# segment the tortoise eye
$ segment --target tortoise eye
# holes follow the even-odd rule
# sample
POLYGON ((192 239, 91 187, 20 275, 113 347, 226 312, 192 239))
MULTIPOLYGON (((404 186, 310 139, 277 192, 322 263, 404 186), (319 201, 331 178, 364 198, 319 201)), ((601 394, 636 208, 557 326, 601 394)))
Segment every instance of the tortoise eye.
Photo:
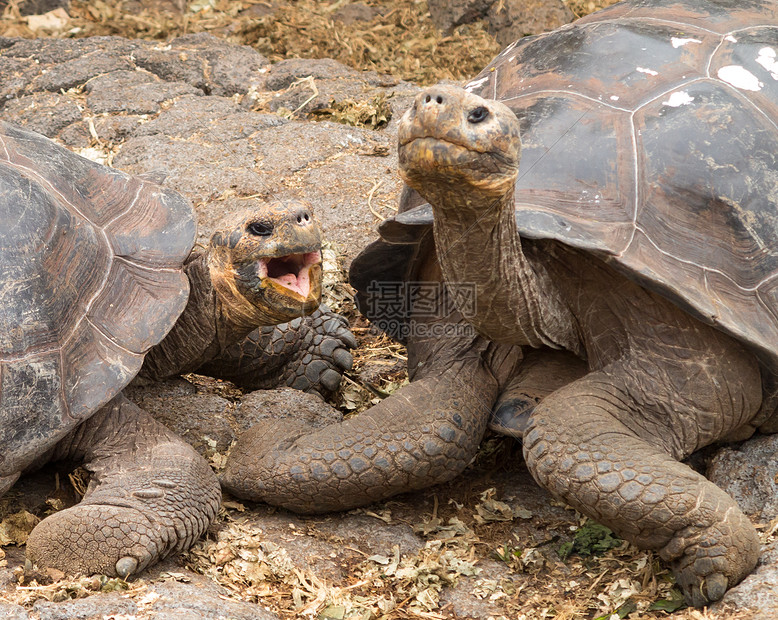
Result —
POLYGON ((264 222, 257 221, 249 223, 247 227, 247 231, 251 234, 255 236, 260 236, 265 237, 271 235, 273 231, 273 225, 268 222, 264 222))
POLYGON ((484 121, 489 115, 489 111, 486 107, 480 106, 470 112, 467 118, 468 122, 475 124, 484 121))

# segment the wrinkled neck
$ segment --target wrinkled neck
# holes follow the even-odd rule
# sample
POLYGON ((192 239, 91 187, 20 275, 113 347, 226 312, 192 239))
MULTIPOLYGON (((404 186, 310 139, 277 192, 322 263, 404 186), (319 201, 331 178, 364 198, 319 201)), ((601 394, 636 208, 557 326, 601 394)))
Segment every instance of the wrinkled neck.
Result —
POLYGON ((157 380, 193 371, 220 354, 224 350, 250 333, 258 325, 243 317, 236 317, 226 309, 224 302, 215 289, 209 265, 208 252, 206 251, 192 256, 185 266, 185 271, 190 283, 190 292, 187 305, 176 323, 165 339, 149 351, 140 374, 146 378, 157 380))
POLYGON ((513 188, 500 197, 468 196, 466 192, 441 196, 433 203, 435 243, 444 278, 452 289, 457 306, 464 317, 485 337, 497 343, 569 349, 579 353, 580 347, 571 314, 542 265, 524 253, 515 218, 513 188))

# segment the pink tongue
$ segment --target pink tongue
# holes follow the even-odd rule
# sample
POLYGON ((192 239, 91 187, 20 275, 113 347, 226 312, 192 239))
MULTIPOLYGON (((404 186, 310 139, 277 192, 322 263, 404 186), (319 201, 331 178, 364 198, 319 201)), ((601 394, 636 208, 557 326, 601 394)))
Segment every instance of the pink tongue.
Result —
POLYGON ((306 298, 310 291, 310 284, 306 272, 302 272, 299 277, 291 273, 282 275, 271 279, 275 280, 284 286, 306 298))
POLYGON ((274 278, 274 279, 284 285, 290 288, 296 289, 298 284, 296 275, 289 273, 291 274, 287 274, 274 278))

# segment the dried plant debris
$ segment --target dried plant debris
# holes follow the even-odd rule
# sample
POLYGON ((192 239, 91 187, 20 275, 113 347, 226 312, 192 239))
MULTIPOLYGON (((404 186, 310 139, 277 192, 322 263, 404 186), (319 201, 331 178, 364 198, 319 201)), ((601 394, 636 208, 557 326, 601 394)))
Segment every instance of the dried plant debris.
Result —
POLYGON ((582 17, 612 5, 620 0, 564 0, 565 3, 576 17, 582 17))
POLYGON ((370 129, 379 129, 387 124, 392 117, 391 108, 386 97, 382 95, 378 95, 367 101, 355 101, 351 100, 337 101, 333 100, 327 107, 313 110, 311 116, 318 120, 328 120, 356 127, 364 127, 370 129))
MULTIPOLYGON (((346 576, 339 582, 325 579, 293 559, 282 540, 263 531, 255 521, 229 509, 222 512, 215 540, 199 542, 188 554, 189 567, 223 585, 236 599, 258 603, 286 618, 306 617, 323 619, 424 618, 452 618, 444 603, 446 588, 463 588, 475 600, 487 601, 504 609, 504 618, 594 618, 611 620, 615 618, 661 618, 683 607, 683 599, 668 570, 661 568, 652 552, 640 551, 624 543, 584 559, 575 554, 563 561, 556 552, 555 537, 522 549, 518 537, 514 537, 517 547, 501 546, 491 552, 482 528, 501 527, 507 522, 532 518, 525 509, 506 508, 494 488, 487 488, 472 505, 449 502, 440 509, 436 500, 432 512, 411 527, 424 543, 416 552, 402 551, 398 544, 385 551, 369 555, 346 545, 346 552, 354 552, 346 563, 346 576), (485 573, 485 560, 500 559, 513 569, 507 575, 495 576, 493 567, 485 573), (484 512, 502 516, 481 522, 484 512)), ((369 515, 395 526, 398 522, 389 508, 382 506, 356 510, 351 514, 369 515)), ((693 610, 683 610, 676 618, 708 618, 693 610)), ((321 538, 313 519, 304 535, 321 538)), ((602 540, 608 537, 594 534, 597 528, 589 526, 590 538, 602 540)), ((588 523, 584 517, 575 516, 583 529, 588 523)))
MULTIPOLYGON (((361 70, 372 70, 424 84, 434 83, 443 79, 463 80, 473 76, 500 51, 500 46, 480 22, 459 26, 449 34, 439 33, 430 19, 427 3, 416 0, 298 0, 294 1, 230 0, 162 0, 72 0, 67 9, 61 7, 42 15, 24 17, 19 10, 20 0, 8 0, 0 20, 0 35, 31 37, 47 36, 72 37, 107 35, 163 40, 195 32, 209 32, 237 43, 250 45, 273 61, 289 58, 331 58, 361 70)), ((567 4, 576 15, 583 15, 611 3, 615 0, 568 0, 567 4)))
POLYGON ((0 546, 13 545, 21 545, 25 544, 30 532, 41 519, 25 510, 20 511, 6 516, 0 520, 0 546))

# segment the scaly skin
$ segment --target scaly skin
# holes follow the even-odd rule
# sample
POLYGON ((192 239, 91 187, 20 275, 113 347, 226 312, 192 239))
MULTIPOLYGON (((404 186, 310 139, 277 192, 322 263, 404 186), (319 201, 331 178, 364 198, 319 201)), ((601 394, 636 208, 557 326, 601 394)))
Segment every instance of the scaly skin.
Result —
MULTIPOLYGON (((120 395, 59 441, 49 459, 83 460, 93 476, 82 503, 48 517, 33 530, 27 545, 28 557, 42 567, 54 567, 69 573, 102 573, 126 577, 141 570, 169 554, 187 548, 207 529, 220 504, 220 484, 206 462, 188 445, 120 395)), ((261 208, 248 214, 234 229, 214 234, 207 249, 191 256, 184 268, 190 282, 190 294, 186 308, 167 337, 147 355, 141 374, 144 380, 158 379, 197 369, 262 325, 270 325, 314 312, 320 300, 320 267, 316 262, 320 241, 318 228, 305 208, 294 204, 261 208), (303 257, 299 265, 310 266, 310 286, 307 293, 295 275, 296 290, 289 290, 283 282, 291 282, 291 272, 283 272, 289 253, 303 257), (265 271, 277 274, 267 279, 261 269, 268 257, 281 259, 274 266, 267 265, 265 271)), ((340 345, 348 344, 350 335, 333 314, 329 319, 338 323, 325 336, 340 345)))
POLYGON ((701 447, 749 429, 762 400, 760 369, 755 356, 732 338, 692 318, 664 298, 633 283, 594 257, 549 241, 528 241, 518 235, 512 195, 519 161, 518 123, 509 108, 449 86, 422 91, 400 125, 400 162, 404 178, 432 204, 436 261, 422 251, 416 261, 420 272, 407 275, 410 281, 474 284, 477 310, 468 320, 482 337, 422 338, 414 331, 408 343, 411 384, 362 414, 343 423, 317 430, 282 421, 255 428, 235 446, 224 480, 227 488, 243 496, 311 513, 346 508, 449 479, 464 467, 479 443, 489 409, 533 388, 553 389, 521 425, 529 468, 539 483, 587 515, 612 527, 619 535, 643 547, 657 550, 671 564, 688 602, 698 606, 717 599, 755 567, 760 545, 753 526, 728 496, 679 461, 701 447), (538 383, 531 367, 522 378, 514 366, 520 347, 538 347, 541 363, 549 349, 563 349, 586 360, 586 371, 573 364, 571 374, 538 383))
POLYGON ((551 241, 531 241, 520 238, 515 218, 513 184, 518 170, 518 123, 509 108, 451 87, 437 87, 419 95, 400 126, 400 159, 405 179, 432 204, 437 251, 446 281, 467 280, 476 283, 477 311, 470 320, 478 331, 496 342, 564 348, 587 359, 590 373, 547 396, 529 417, 524 438, 525 459, 536 480, 559 497, 641 547, 655 549, 671 564, 688 603, 700 606, 717 599, 754 568, 760 550, 756 531, 731 498, 678 461, 701 447, 736 434, 746 434, 761 404, 762 389, 759 366, 754 355, 728 336, 693 319, 664 298, 644 290, 594 258, 551 241))
POLYGON ((245 389, 254 390, 285 386, 322 395, 338 389, 343 372, 351 369, 353 359, 348 349, 358 346, 345 318, 331 311, 325 306, 321 306, 310 315, 279 325, 259 328, 206 364, 196 370, 200 373, 228 380, 245 389))
MULTIPOLYGON (((672 425, 646 423, 658 405, 635 400, 635 395, 645 391, 645 377, 629 371, 647 365, 644 359, 636 363, 623 360, 573 383, 550 396, 535 409, 524 437, 524 452, 529 468, 539 483, 577 509, 609 527, 641 548, 655 549, 671 566, 688 602, 698 607, 721 598, 729 587, 737 583, 754 569, 760 552, 760 543, 755 529, 730 496, 684 464, 675 460, 675 447, 669 440, 672 425), (572 415, 575 425, 569 424, 572 415)), ((688 385, 689 393, 705 388, 710 393, 722 385, 728 388, 738 385, 731 377, 720 377, 698 371, 689 379, 704 385, 688 385)), ((712 424, 721 412, 686 410, 693 423, 686 425, 687 441, 707 443, 706 438, 698 436, 694 422, 708 419, 712 424)), ((758 375, 752 372, 745 379, 749 384, 743 394, 745 403, 758 391, 758 375)), ((731 411, 733 421, 754 410, 731 411)), ((718 393, 724 403, 731 395, 718 393)), ((687 447, 681 456, 693 451, 687 447)))
POLYGON ((36 526, 27 541, 27 556, 31 561, 69 573, 99 573, 126 577, 143 569, 172 553, 189 548, 205 531, 217 513, 221 498, 218 480, 206 462, 193 448, 124 397, 120 395, 68 435, 58 445, 52 458, 83 461, 92 476, 87 492, 78 505, 51 515, 36 526))
POLYGON ((502 390, 496 403, 489 424, 490 429, 502 434, 508 435, 521 439, 525 431, 535 407, 550 394, 585 375, 588 371, 586 363, 579 358, 567 352, 550 349, 527 349, 520 370, 502 390))
MULTIPOLYGON (((476 452, 501 385, 514 373, 522 354, 518 348, 492 345, 465 328, 463 337, 423 338, 427 317, 416 317, 417 338, 409 343, 409 365, 413 381, 367 411, 340 423, 318 428, 293 420, 272 420, 259 424, 240 437, 230 454, 221 482, 226 489, 240 497, 267 502, 300 512, 315 513, 347 509, 411 490, 450 480, 465 468, 476 452)), ((440 273, 433 256, 421 278, 439 277, 440 273)), ((458 312, 441 318, 442 322, 467 328, 458 312)), ((445 287, 439 287, 440 296, 446 296, 445 287)), ((445 301, 440 299, 440 307, 446 307, 445 301)))

